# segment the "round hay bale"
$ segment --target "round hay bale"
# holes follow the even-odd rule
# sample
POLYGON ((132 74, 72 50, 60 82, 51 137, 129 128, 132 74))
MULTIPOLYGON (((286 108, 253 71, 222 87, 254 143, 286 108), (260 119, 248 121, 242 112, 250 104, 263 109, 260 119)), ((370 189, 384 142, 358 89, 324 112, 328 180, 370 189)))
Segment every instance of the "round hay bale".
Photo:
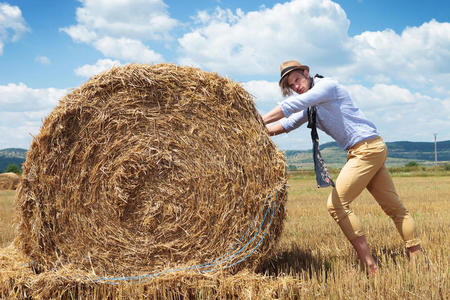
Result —
POLYGON ((249 246, 216 268, 247 257, 234 270, 247 266, 254 268, 259 261, 270 253, 280 234, 284 217, 285 191, 274 194, 286 181, 284 156, 271 141, 250 96, 237 82, 195 68, 164 64, 151 66, 133 64, 115 68, 96 76, 64 97, 45 120, 40 132, 31 145, 23 169, 22 184, 17 197, 20 218, 19 235, 16 245, 44 270, 68 264, 99 274, 128 274, 147 272, 207 262, 222 256, 226 257, 249 242, 249 246), (258 227, 263 222, 264 210, 272 200, 278 205, 269 229, 270 213, 258 232, 258 227), (262 236, 267 227, 267 236, 252 254, 251 249, 262 236), (258 235, 253 241, 250 234, 258 235), (264 201, 272 191, 269 201, 264 201))
POLYGON ((8 173, 1 173, 0 176, 0 190, 14 190, 17 188, 20 181, 20 176, 15 173, 11 172, 6 172, 8 173))

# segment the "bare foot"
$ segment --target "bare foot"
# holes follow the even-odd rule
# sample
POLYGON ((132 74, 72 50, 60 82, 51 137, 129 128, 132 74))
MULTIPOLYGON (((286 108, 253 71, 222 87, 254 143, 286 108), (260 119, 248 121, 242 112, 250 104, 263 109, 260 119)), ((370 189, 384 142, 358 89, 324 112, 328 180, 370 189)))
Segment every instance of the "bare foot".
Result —
POLYGON ((378 270, 378 266, 376 264, 368 262, 364 262, 360 261, 360 270, 363 270, 366 274, 368 276, 372 276, 376 274, 378 270))
POLYGON ((407 249, 409 255, 410 265, 414 269, 418 271, 419 270, 429 270, 430 266, 430 262, 428 258, 424 254, 420 245, 419 245, 411 247, 407 249))
POLYGON ((411 263, 415 263, 416 260, 420 258, 423 258, 424 256, 422 249, 420 245, 418 245, 411 247, 407 248, 407 250, 410 260, 411 263))
POLYGON ((408 253, 411 255, 423 254, 422 249, 420 245, 421 244, 407 248, 408 253))
POLYGON ((361 265, 363 269, 365 269, 368 274, 375 274, 378 268, 374 259, 370 252, 367 242, 364 236, 362 236, 350 241, 354 247, 360 260, 361 265))
POLYGON ((377 265, 371 265, 373 266, 368 266, 369 275, 375 275, 377 273, 378 269, 377 265))

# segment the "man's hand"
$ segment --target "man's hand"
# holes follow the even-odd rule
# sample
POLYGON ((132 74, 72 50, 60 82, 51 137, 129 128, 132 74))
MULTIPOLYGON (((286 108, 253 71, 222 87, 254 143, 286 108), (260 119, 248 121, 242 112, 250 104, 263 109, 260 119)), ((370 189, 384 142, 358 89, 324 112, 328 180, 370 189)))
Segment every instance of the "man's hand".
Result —
POLYGON ((283 133, 287 132, 286 131, 281 125, 280 123, 277 123, 269 127, 266 128, 268 128, 269 134, 270 136, 274 136, 283 133))

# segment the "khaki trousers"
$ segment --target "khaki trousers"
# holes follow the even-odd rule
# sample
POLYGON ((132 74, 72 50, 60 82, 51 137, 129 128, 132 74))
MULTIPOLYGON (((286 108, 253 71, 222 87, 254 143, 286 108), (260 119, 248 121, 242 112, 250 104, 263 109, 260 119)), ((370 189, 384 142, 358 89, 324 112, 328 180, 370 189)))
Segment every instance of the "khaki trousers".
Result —
POLYGON ((365 235, 358 218, 350 208, 350 203, 366 188, 374 197, 385 213, 392 218, 398 231, 405 242, 407 248, 421 244, 416 233, 414 220, 408 211, 400 201, 391 177, 387 169, 384 164, 388 153, 386 145, 381 137, 377 137, 357 144, 349 149, 346 163, 342 169, 336 181, 336 186, 329 195, 327 206, 330 214, 338 224, 347 238, 351 241, 356 238, 365 235))

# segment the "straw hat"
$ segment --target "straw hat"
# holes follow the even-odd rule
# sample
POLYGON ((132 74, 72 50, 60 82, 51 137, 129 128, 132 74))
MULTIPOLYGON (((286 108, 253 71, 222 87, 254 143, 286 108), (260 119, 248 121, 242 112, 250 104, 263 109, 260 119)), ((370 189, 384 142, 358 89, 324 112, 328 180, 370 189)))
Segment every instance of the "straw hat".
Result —
POLYGON ((281 74, 280 75, 281 77, 279 83, 281 83, 281 80, 286 76, 292 71, 297 70, 308 70, 309 72, 309 66, 303 65, 299 63, 300 62, 294 60, 290 60, 290 61, 283 62, 280 66, 280 70, 281 74))

